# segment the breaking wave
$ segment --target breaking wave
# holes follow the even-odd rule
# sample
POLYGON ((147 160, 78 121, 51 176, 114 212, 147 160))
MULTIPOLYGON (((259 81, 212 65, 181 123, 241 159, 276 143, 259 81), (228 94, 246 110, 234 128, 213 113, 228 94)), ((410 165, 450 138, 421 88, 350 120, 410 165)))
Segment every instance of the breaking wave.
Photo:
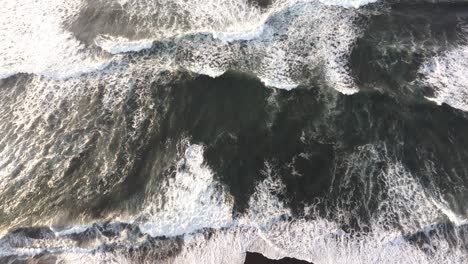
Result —
MULTIPOLYGON (((212 177, 213 173, 203 162, 203 147, 184 140, 182 144, 186 149, 171 176, 167 180, 167 185, 148 199, 143 214, 133 221, 125 222, 104 222, 86 226, 54 231, 48 228, 16 229, 0 240, 0 256, 17 255, 30 256, 39 255, 46 251, 59 261, 97 263, 107 262, 118 263, 151 262, 158 259, 168 263, 192 263, 196 260, 206 263, 243 263, 247 251, 259 252, 270 258, 279 259, 288 256, 313 262, 340 263, 392 263, 396 261, 403 263, 462 263, 468 260, 464 250, 453 245, 467 240, 466 232, 467 222, 455 224, 437 224, 449 209, 441 209, 435 201, 439 197, 433 197, 396 161, 380 174, 379 179, 369 179, 369 185, 374 181, 384 181, 386 198, 379 201, 379 208, 372 218, 369 230, 360 234, 346 232, 342 227, 351 212, 344 208, 329 208, 338 214, 335 221, 325 218, 316 211, 317 203, 305 206, 303 217, 295 217, 284 200, 279 199, 286 188, 272 164, 266 162, 263 172, 264 180, 258 183, 250 199, 248 211, 244 215, 232 216, 232 199, 212 177), (392 228, 387 221, 395 216, 401 228, 392 228), (155 253, 145 253, 143 248, 152 249, 155 253), (413 212, 410 219, 407 213, 413 212)), ((378 152, 379 146, 365 146, 350 158, 350 162, 378 162, 370 160, 359 161, 359 156, 366 155, 372 159, 387 159, 384 153, 378 152)))
POLYGON ((196 73, 219 76, 230 68, 254 72, 269 86, 291 89, 307 81, 308 76, 301 74, 306 69, 312 72, 324 67, 323 78, 339 91, 348 94, 354 93, 358 90, 348 72, 346 58, 359 32, 358 28, 353 25, 358 11, 354 8, 372 1, 275 1, 263 8, 249 1, 234 1, 135 1, 69 2, 63 6, 53 2, 25 2, 9 1, 2 7, 8 16, 3 16, 1 35, 4 59, 0 67, 0 76, 4 78, 17 73, 33 73, 52 78, 62 79, 105 69, 115 60, 124 65, 127 57, 120 54, 150 49, 155 41, 170 42, 171 50, 152 56, 155 63, 169 69, 183 67, 196 73), (86 17, 95 14, 95 21, 89 23, 86 17), (209 34, 213 38, 206 38, 203 34, 209 34))

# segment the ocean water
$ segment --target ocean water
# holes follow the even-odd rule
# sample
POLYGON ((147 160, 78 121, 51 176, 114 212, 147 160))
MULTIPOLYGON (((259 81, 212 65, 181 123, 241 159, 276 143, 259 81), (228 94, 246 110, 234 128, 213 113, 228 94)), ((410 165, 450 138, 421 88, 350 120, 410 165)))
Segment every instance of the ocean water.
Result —
POLYGON ((5 0, 0 3, 0 263, 244 263, 246 252, 258 252, 271 259, 292 258, 317 263, 468 263, 468 9, 468 1, 431 0, 80 0, 60 1, 5 0))

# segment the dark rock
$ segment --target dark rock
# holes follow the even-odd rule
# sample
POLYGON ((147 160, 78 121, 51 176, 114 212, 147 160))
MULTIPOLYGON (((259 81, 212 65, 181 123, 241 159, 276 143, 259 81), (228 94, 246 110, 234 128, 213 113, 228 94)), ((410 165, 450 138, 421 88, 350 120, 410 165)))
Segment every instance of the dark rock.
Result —
POLYGON ((292 258, 287 257, 282 259, 276 260, 269 259, 265 257, 261 254, 259 253, 255 253, 247 252, 245 262, 243 263, 248 264, 309 264, 312 262, 309 262, 292 258))

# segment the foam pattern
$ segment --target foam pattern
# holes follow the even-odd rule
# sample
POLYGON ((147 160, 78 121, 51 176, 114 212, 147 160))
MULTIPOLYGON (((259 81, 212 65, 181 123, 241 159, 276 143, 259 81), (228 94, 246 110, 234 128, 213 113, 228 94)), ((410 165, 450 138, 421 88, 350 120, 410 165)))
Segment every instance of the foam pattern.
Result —
POLYGON ((468 79, 465 73, 468 69, 468 47, 460 46, 430 59, 420 68, 419 72, 423 75, 422 79, 422 83, 429 87, 433 88, 434 96, 428 96, 428 99, 440 105, 444 103, 461 110, 468 111, 468 86, 467 88, 468 79))
MULTIPOLYGON (((209 167, 203 164, 203 146, 190 144, 187 140, 182 145, 186 147, 176 168, 174 176, 168 180, 168 186, 162 189, 161 196, 153 196, 148 201, 149 208, 144 213, 148 217, 148 222, 140 225, 141 230, 161 236, 183 235, 177 239, 183 239, 183 246, 174 244, 165 237, 165 243, 178 253, 165 255, 160 261, 164 263, 192 263, 197 260, 206 263, 243 263, 246 251, 260 252, 270 258, 277 259, 287 256, 315 262, 330 263, 393 263, 397 261, 401 263, 464 263, 468 257, 462 248, 455 247, 443 236, 431 235, 431 239, 425 247, 426 252, 405 238, 405 235, 422 230, 428 234, 433 234, 437 227, 430 224, 444 215, 444 211, 439 209, 432 200, 439 199, 428 194, 398 162, 392 163, 378 175, 378 179, 363 179, 363 181, 383 180, 386 186, 385 190, 386 194, 379 203, 381 207, 372 218, 370 230, 359 234, 351 234, 341 228, 342 222, 354 213, 345 208, 329 208, 339 215, 333 220, 325 218, 317 213, 316 204, 307 205, 304 209, 307 219, 293 217, 287 205, 277 198, 285 189, 273 165, 267 162, 262 173, 265 179, 259 182, 250 200, 248 211, 243 215, 236 217, 230 216, 229 212, 233 205, 223 188, 211 188, 217 184, 209 167), (404 228, 390 226, 386 221, 393 218, 404 228), (404 215, 410 210, 420 217, 409 219, 404 215)), ((84 261, 88 263, 134 263, 134 255, 97 250, 93 248, 103 248, 100 243, 109 243, 116 245, 130 241, 136 242, 131 234, 133 229, 123 228, 116 224, 107 226, 117 234, 117 237, 101 238, 86 246, 77 247, 69 235, 82 233, 86 228, 75 228, 67 231, 55 232, 55 237, 44 241, 42 246, 53 247, 59 259, 69 263, 84 261)), ((16 244, 15 253, 38 254, 37 240, 15 240, 11 237, 0 241, 4 248, 16 244)), ((389 159, 380 145, 368 145, 357 151, 355 155, 374 159, 389 159)), ((151 263, 152 257, 140 261, 151 263)), ((361 160, 357 162, 370 162, 367 160, 361 160)))
POLYGON ((0 78, 4 78, 17 73, 32 73, 59 78, 63 78, 101 69, 108 63, 105 59, 95 57, 93 53, 85 48, 80 42, 75 39, 72 33, 63 29, 62 23, 72 18, 79 10, 81 4, 79 0, 74 0, 61 3, 54 1, 20 1, 9 0, 3 1, 0 11, 3 14, 0 19, 0 44, 2 48, 0 52, 0 78))
POLYGON ((105 69, 115 62, 124 60, 121 54, 149 49, 154 41, 173 41, 173 48, 190 54, 166 52, 165 59, 154 58, 155 63, 171 69, 182 67, 200 74, 219 75, 230 69, 234 69, 252 72, 257 75, 269 86, 291 89, 317 75, 322 76, 330 86, 345 94, 358 92, 347 66, 347 57, 355 40, 359 36, 362 26, 356 26, 355 22, 358 11, 350 6, 358 7, 370 1, 327 1, 279 0, 262 9, 250 1, 243 0, 217 1, 181 1, 177 0, 139 1, 106 1, 90 2, 75 0, 63 5, 53 1, 40 2, 8 1, 2 7, 3 18, 0 33, 3 48, 0 64, 0 79, 19 73, 31 73, 56 79, 63 79, 105 69), (95 21, 89 24, 84 16, 89 16, 91 11, 95 21), (211 35, 216 41, 206 39, 205 34, 211 35), (83 34, 92 39, 82 39, 83 34))

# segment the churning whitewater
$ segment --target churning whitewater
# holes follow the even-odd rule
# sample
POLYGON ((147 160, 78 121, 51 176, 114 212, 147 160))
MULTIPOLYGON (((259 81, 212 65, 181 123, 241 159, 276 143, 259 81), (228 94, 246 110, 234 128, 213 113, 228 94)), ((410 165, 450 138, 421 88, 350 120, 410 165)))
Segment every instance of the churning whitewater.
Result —
POLYGON ((273 260, 288 257, 315 263, 468 263, 468 77, 468 2, 453 0, 121 0, 75 0, 65 1, 5 0, 0 3, 0 263, 244 263, 248 252, 257 252, 273 260))

